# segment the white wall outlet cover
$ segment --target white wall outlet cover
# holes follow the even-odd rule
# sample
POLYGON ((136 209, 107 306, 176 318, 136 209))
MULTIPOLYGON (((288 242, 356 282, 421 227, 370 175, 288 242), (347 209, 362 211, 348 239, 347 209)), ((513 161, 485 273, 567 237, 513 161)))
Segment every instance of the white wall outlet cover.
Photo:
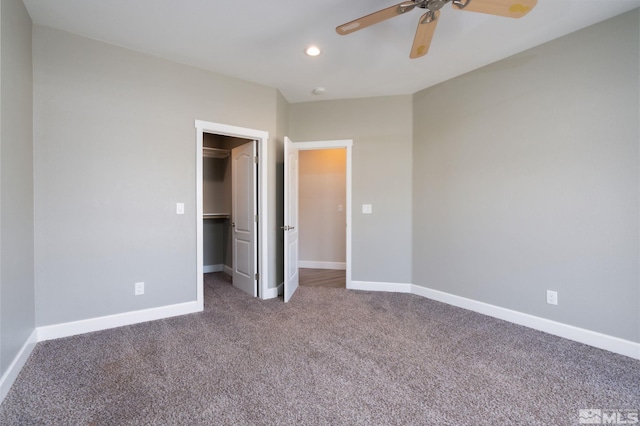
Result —
POLYGON ((362 207, 362 213, 365 214, 372 214, 372 205, 370 204, 363 204, 362 207))
POLYGON ((176 206, 176 214, 184 214, 185 210, 184 207, 184 203, 177 203, 176 206))
POLYGON ((556 291, 548 290, 547 291, 547 303, 550 304, 554 305, 558 305, 558 295, 556 291))
POLYGON ((134 294, 137 295, 143 295, 144 293, 144 282, 136 282, 134 286, 134 294))

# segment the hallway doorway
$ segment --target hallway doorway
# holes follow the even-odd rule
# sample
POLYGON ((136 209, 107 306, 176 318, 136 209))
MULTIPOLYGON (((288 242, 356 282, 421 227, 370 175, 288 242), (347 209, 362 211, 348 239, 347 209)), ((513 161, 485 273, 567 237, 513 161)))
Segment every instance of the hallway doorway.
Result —
MULTIPOLYGON (((293 142, 285 137, 285 225, 281 228, 285 231, 284 294, 285 303, 291 299, 299 283, 300 267, 305 266, 316 266, 312 269, 333 268, 337 267, 345 272, 345 287, 350 289, 351 281, 351 239, 352 231, 351 227, 352 161, 352 140, 317 141, 311 142, 293 142), (339 202, 334 199, 326 201, 324 208, 328 211, 335 210, 339 215, 335 226, 330 228, 336 233, 330 244, 334 247, 339 247, 343 255, 339 259, 323 257, 309 260, 300 258, 300 252, 297 235, 305 232, 302 218, 298 211, 300 207, 299 202, 302 195, 299 185, 300 171, 298 166, 300 155, 307 151, 324 151, 329 154, 333 151, 343 157, 341 164, 342 194, 339 202), (296 232, 295 244, 288 246, 287 237, 291 230, 296 232)), ((323 235, 323 231, 321 227, 314 229, 313 220, 307 224, 307 232, 323 235)), ((322 215, 316 221, 325 221, 322 215)), ((312 205, 310 212, 315 212, 312 205)), ((309 241, 314 242, 313 236, 309 241)))

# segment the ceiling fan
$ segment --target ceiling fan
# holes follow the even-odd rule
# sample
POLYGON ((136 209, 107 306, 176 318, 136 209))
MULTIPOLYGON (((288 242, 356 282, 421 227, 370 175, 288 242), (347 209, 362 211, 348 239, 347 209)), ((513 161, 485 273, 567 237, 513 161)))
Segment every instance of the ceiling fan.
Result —
POLYGON ((537 0, 409 0, 336 27, 336 32, 341 35, 346 35, 380 22, 405 13, 417 8, 425 9, 427 11, 420 18, 409 58, 417 58, 427 54, 435 31, 441 8, 450 2, 455 9, 514 18, 519 18, 524 16, 537 4, 537 0))

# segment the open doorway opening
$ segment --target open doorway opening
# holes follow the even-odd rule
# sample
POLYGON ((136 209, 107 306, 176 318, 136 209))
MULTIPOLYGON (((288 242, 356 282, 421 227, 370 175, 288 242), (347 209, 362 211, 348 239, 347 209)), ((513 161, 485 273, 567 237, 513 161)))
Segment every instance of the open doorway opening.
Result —
POLYGON ((346 148, 333 148, 335 149, 300 150, 298 167, 299 175, 299 263, 299 285, 304 286, 316 286, 340 288, 346 288, 346 197, 347 156, 346 148))
MULTIPOLYGON (((352 191, 352 140, 317 141, 311 142, 294 142, 285 136, 284 157, 284 224, 282 228, 284 232, 284 280, 283 291, 285 304, 291 299, 299 285, 300 270, 299 259, 299 249, 298 238, 300 234, 299 195, 299 154, 304 151, 317 150, 344 149, 346 166, 344 210, 345 246, 345 285, 347 289, 351 289, 351 258, 352 236, 351 215, 352 209, 351 205, 352 191)), ((324 266, 342 262, 333 262, 321 261, 324 266)), ((340 201, 335 208, 340 210, 340 201)))
POLYGON ((257 238, 258 224, 255 218, 257 214, 257 198, 259 183, 257 179, 256 141, 248 139, 209 133, 203 133, 203 269, 203 273, 222 272, 228 274, 234 286, 256 298, 259 291, 256 278, 257 270, 256 262, 258 249, 257 238))

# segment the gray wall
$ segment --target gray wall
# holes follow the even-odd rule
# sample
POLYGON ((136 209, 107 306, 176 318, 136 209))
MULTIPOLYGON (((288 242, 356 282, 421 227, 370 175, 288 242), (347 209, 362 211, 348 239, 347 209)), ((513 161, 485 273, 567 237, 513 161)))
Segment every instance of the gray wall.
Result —
POLYGON ((639 13, 638 9, 420 92, 414 96, 414 122, 413 191, 414 200, 413 279, 415 284, 637 342, 640 338, 639 249, 639 13), (546 305, 545 290, 558 290, 559 306, 546 305))
POLYGON ((0 178, 0 302, 0 377, 5 371, 35 328, 34 263, 33 189, 32 72, 31 38, 32 28, 31 20, 21 0, 1 0, 1 46, 0 73, 1 85, 0 178))
POLYGON ((204 220, 203 227, 203 266, 214 266, 225 265, 232 268, 232 253, 229 248, 231 241, 230 219, 210 219, 204 220))
MULTIPOLYGON (((35 26, 33 45, 34 68, 35 253, 35 267, 37 325, 41 326, 196 300, 195 128, 194 119, 204 120, 270 131, 269 200, 276 199, 275 177, 277 102, 277 90, 216 74, 44 27, 35 26), (138 280, 146 283, 145 296, 133 296, 133 286, 138 280), (181 216, 175 214, 176 202, 185 202, 186 214, 181 216)), ((270 203, 269 244, 276 251, 276 206, 270 203)), ((272 287, 275 283, 276 266, 270 265, 272 287)))
POLYGON ((325 150, 304 150, 299 152, 299 261, 346 263, 346 149, 327 149, 325 150), (342 211, 337 207, 342 206, 342 211))
POLYGON ((353 225, 352 234, 352 279, 358 281, 411 283, 411 218, 412 176, 411 172, 412 128, 412 96, 400 96, 290 104, 290 126, 292 139, 297 142, 320 140, 353 139, 352 180, 353 225), (373 204, 373 214, 365 215, 361 213, 361 204, 373 204))

